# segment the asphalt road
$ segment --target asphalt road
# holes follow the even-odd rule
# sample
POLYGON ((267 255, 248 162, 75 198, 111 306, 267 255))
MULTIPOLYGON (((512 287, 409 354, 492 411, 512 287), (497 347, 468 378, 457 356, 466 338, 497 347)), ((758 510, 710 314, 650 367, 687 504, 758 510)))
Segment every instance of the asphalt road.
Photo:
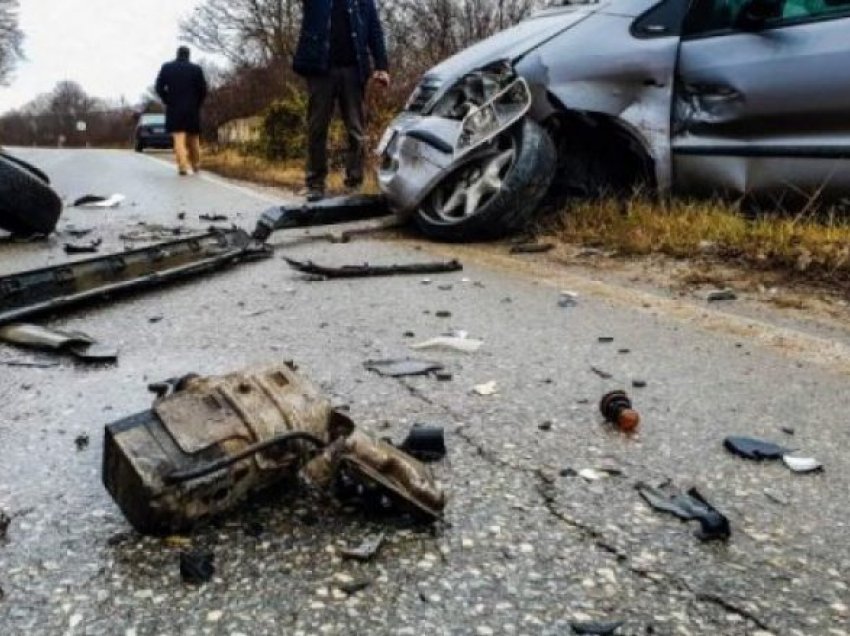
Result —
MULTIPOLYGON (((574 307, 559 308, 557 289, 534 280, 533 268, 513 273, 470 264, 463 273, 434 276, 429 286, 416 277, 308 283, 289 269, 280 254, 332 264, 386 263, 427 258, 427 248, 395 241, 359 239, 342 245, 318 242, 279 248, 275 258, 49 320, 51 326, 80 329, 121 349, 117 365, 91 368, 61 357, 56 368, 12 368, 7 361, 53 361, 51 356, 0 345, 0 507, 13 519, 0 547, 0 634, 358 634, 570 634, 570 620, 624 620, 620 634, 850 635, 850 439, 848 382, 843 370, 766 346, 757 334, 723 332, 675 312, 651 311, 589 290, 574 307), (451 497, 444 522, 430 528, 407 527, 288 492, 262 499, 196 532, 190 540, 216 553, 216 578, 197 589, 180 582, 177 545, 134 534, 100 483, 103 425, 150 406, 147 382, 192 372, 215 373, 292 358, 367 430, 400 439, 414 421, 446 426, 449 457, 436 468, 451 497), (460 328, 486 342, 476 354, 428 353, 454 373, 452 381, 383 379, 363 369, 364 360, 409 355, 407 331, 422 339, 460 328), (692 534, 697 526, 651 510, 633 489, 636 482, 661 483, 668 479, 683 490, 693 485, 731 520, 732 535, 728 543, 702 543, 692 534), (794 475, 780 462, 749 462, 725 452, 721 440, 731 434, 762 436, 820 459, 827 468, 821 474, 794 475), (606 390, 628 386, 643 417, 639 434, 629 438, 602 423, 595 404, 606 390), (339 549, 377 531, 387 532, 387 543, 373 562, 343 562, 339 549), (593 482, 572 473, 587 468, 616 468, 618 473, 593 482), (349 596, 338 587, 352 580, 369 580, 368 588, 349 596), (499 394, 475 396, 472 386, 493 380, 499 394), (86 433, 90 446, 78 451, 73 440, 86 433), (632 379, 646 380, 646 388, 630 389, 632 379), (591 365, 614 376, 604 380, 591 365)), ((204 177, 179 177, 170 165, 126 151, 20 151, 44 169, 67 200, 88 193, 128 195, 122 208, 104 211, 68 210, 59 225, 94 226, 106 252, 122 249, 121 234, 140 229, 139 222, 204 227, 200 213, 222 213, 247 228, 276 195, 204 177)), ((64 262, 62 232, 47 243, 0 244, 0 273, 64 262)))

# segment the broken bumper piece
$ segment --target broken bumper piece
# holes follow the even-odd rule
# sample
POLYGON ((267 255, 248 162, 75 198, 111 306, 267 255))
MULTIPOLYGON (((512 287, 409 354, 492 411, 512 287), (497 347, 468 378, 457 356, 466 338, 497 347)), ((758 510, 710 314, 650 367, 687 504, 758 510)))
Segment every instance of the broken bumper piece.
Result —
POLYGON ((226 511, 255 492, 299 475, 308 483, 332 491, 342 482, 355 485, 360 494, 373 493, 401 508, 432 520, 440 516, 446 499, 427 467, 394 447, 360 432, 346 415, 334 409, 316 387, 286 364, 217 377, 188 376, 173 386, 173 392, 157 399, 152 409, 106 426, 103 465, 103 483, 132 525, 142 533, 159 535, 182 531, 207 518, 226 511))
POLYGON ((296 206, 278 206, 270 208, 262 214, 252 235, 258 241, 265 242, 273 232, 278 230, 332 225, 372 219, 390 215, 385 197, 377 195, 353 195, 331 198, 296 206))
POLYGON ((148 247, 0 277, 0 325, 19 321, 67 307, 110 297, 126 292, 160 285, 212 271, 234 263, 269 257, 272 250, 253 241, 243 230, 216 230, 200 236, 162 243, 148 247))

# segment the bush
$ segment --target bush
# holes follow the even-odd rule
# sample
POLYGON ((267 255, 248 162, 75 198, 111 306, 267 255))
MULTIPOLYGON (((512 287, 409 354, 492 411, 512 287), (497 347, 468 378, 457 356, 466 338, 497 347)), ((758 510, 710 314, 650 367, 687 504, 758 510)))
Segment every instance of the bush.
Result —
POLYGON ((277 160, 302 158, 306 156, 307 141, 306 126, 307 98, 304 93, 291 87, 284 97, 272 103, 262 114, 263 119, 258 150, 266 159, 277 160))

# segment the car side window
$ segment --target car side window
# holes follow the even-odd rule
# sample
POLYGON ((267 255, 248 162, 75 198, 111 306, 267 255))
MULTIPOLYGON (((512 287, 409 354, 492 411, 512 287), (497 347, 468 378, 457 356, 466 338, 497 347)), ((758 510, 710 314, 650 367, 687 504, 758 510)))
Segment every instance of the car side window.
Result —
MULTIPOLYGON (((686 36, 717 34, 736 31, 744 8, 749 4, 749 0, 692 0, 682 33, 686 36)), ((774 4, 773 15, 764 22, 763 28, 767 29, 820 20, 844 17, 850 17, 850 0, 776 0, 774 4)))

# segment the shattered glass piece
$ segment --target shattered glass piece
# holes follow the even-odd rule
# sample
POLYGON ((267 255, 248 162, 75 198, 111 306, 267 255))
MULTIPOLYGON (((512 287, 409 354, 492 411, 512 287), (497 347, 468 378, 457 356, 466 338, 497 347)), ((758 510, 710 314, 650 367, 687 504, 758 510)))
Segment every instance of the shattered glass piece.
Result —
POLYGON ((498 390, 496 381, 491 381, 474 386, 473 389, 474 393, 483 396, 490 396, 498 393, 498 390))
POLYGON ((695 535, 702 541, 717 540, 727 540, 731 533, 730 525, 727 518, 713 507, 694 487, 685 494, 669 495, 658 489, 641 484, 636 487, 639 494, 651 507, 659 511, 671 514, 682 520, 697 520, 700 524, 700 528, 695 535))
POLYGON ((785 455, 781 458, 787 467, 794 472, 799 473, 806 473, 819 471, 823 469, 823 464, 816 459, 808 457, 794 457, 790 455, 785 455))
POLYGON ((730 436, 725 438, 723 444, 726 449, 732 453, 748 459, 756 460, 769 459, 779 459, 791 450, 774 443, 754 438, 737 436, 730 436))
POLYGON ((610 636, 614 636, 619 628, 625 623, 622 621, 598 622, 577 622, 571 621, 570 625, 574 634, 585 635, 610 636))
POLYGON ((608 477, 610 473, 606 471, 589 468, 586 468, 579 471, 578 475, 587 481, 595 481, 603 479, 608 477))
POLYGON ((369 561, 378 553, 385 539, 384 533, 379 533, 365 538, 358 546, 341 549, 341 555, 346 558, 362 561, 369 561))
POLYGON ((211 551, 199 550, 188 551, 180 551, 180 572, 182 580, 186 583, 193 584, 201 584, 211 580, 215 572, 214 559, 214 555, 211 551))
POLYGON ((414 424, 404 441, 399 445, 400 449, 419 460, 426 463, 435 462, 444 458, 446 454, 444 431, 443 427, 414 424))
POLYGON ((408 359, 396 359, 394 360, 385 360, 367 361, 364 365, 366 369, 387 377, 400 377, 422 375, 428 374, 435 371, 439 371, 445 368, 441 364, 424 360, 408 359))
POLYGON ((463 338, 447 336, 439 336, 422 342, 411 345, 410 348, 415 350, 438 349, 446 349, 466 353, 473 353, 479 350, 483 344, 483 341, 471 338, 463 338))

